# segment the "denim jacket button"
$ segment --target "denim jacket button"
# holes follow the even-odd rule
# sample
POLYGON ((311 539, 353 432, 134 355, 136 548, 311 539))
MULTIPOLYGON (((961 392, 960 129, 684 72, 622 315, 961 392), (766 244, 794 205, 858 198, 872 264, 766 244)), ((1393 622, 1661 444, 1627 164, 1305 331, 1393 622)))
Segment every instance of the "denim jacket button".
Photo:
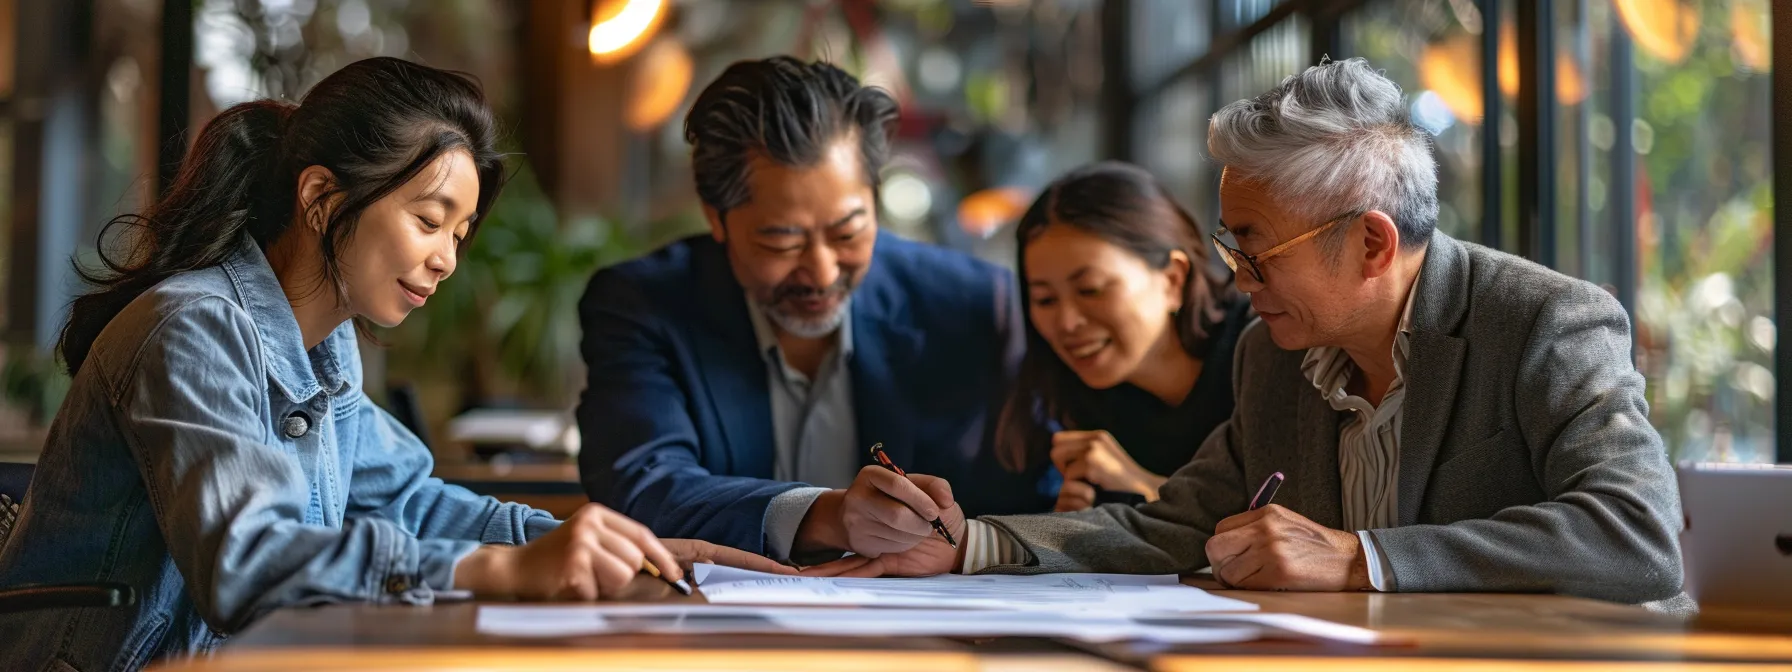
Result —
POLYGON ((408 581, 403 577, 392 577, 387 580, 386 587, 387 591, 392 594, 401 594, 409 590, 411 587, 408 581))
POLYGON ((283 431, 286 436, 293 439, 301 438, 310 430, 310 420, 303 412, 294 412, 283 420, 283 431))

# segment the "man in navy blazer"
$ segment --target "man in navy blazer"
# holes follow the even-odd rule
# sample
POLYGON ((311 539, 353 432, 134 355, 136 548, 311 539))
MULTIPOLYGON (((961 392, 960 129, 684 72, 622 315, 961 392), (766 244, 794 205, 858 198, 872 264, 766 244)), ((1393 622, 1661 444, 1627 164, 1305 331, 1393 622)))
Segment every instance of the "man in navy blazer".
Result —
POLYGON ((1023 346, 1016 295, 1007 271, 962 254, 878 232, 876 193, 897 111, 894 100, 830 65, 781 57, 733 64, 699 96, 685 122, 696 182, 712 232, 681 240, 645 257, 595 274, 580 305, 589 382, 579 405, 582 481, 588 495, 648 525, 660 536, 697 538, 783 559, 853 550, 875 556, 882 545, 904 549, 933 531, 928 521, 960 508, 982 513, 1036 511, 1050 507, 1031 487, 1038 474, 1007 474, 990 454, 987 418, 1003 394, 1023 346), (879 442, 896 465, 931 476, 902 477, 874 466, 867 449, 879 442))

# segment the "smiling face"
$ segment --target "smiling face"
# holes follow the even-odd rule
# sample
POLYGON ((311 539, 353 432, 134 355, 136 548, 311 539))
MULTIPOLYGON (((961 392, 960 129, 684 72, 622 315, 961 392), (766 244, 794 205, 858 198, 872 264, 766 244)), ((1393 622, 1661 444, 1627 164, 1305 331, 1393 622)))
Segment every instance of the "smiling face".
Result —
MULTIPOLYGON (((1252 304, 1280 348, 1292 350, 1339 344, 1362 320, 1369 299, 1363 275, 1350 263, 1328 263, 1321 241, 1317 238, 1298 243, 1272 258, 1258 262, 1264 278, 1261 282, 1243 267, 1235 275, 1236 287, 1250 295, 1252 304)), ((1257 183, 1239 178, 1230 170, 1224 171, 1220 191, 1222 224, 1237 239, 1235 244, 1244 254, 1257 255, 1325 223, 1299 219, 1291 215, 1279 200, 1257 183)), ((1353 226, 1352 220, 1339 221, 1335 227, 1353 226)))
POLYGON ((1162 350, 1181 348, 1170 314, 1181 307, 1182 286, 1188 270, 1186 256, 1176 256, 1165 269, 1154 269, 1138 256, 1086 230, 1056 222, 1045 227, 1023 250, 1031 323, 1056 354, 1087 386, 1103 390, 1133 379, 1162 350))
POLYGON ((792 167, 757 155, 748 162, 748 202, 725 213, 725 218, 706 206, 714 238, 726 245, 734 275, 754 302, 761 306, 772 323, 787 333, 803 338, 818 338, 832 333, 845 320, 845 300, 864 277, 870 266, 877 230, 874 193, 864 176, 857 139, 848 135, 832 142, 814 166, 792 167))
POLYGON ((414 309, 419 308, 456 267, 460 241, 468 234, 481 187, 472 157, 462 149, 444 153, 398 189, 372 204, 361 214, 352 236, 340 250, 338 260, 348 312, 387 328, 400 324, 414 309))

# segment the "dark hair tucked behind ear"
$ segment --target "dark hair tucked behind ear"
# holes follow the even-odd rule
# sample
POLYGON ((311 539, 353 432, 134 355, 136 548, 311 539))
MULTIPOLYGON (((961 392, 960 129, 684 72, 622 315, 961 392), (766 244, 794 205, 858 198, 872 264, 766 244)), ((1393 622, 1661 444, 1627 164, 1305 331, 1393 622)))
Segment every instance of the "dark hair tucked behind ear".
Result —
MULTIPOLYGON (((1121 162, 1099 162, 1079 168, 1055 180, 1036 200, 1016 226, 1017 272, 1023 285, 1026 281, 1025 248, 1051 225, 1060 224, 1091 233, 1140 258, 1149 267, 1160 270, 1170 265, 1173 251, 1182 251, 1190 259, 1190 273, 1182 288, 1181 308, 1171 323, 1185 352, 1200 359, 1207 355, 1209 334, 1225 317, 1223 304, 1235 294, 1231 281, 1208 264, 1208 244, 1197 222, 1142 168, 1121 162)), ((1104 419, 1096 416, 1092 391, 1063 363, 1031 322, 1031 301, 1022 301, 1027 347, 1015 384, 998 420, 996 440, 999 458, 1006 467, 1019 472, 1045 456, 1039 451, 1049 447, 1049 437, 1041 425, 1046 418, 1055 419, 1068 428, 1099 428, 1104 419)))
POLYGON ((352 63, 321 81, 297 104, 268 100, 245 103, 224 110, 201 130, 167 194, 141 213, 123 215, 107 223, 99 238, 101 269, 75 268, 83 279, 97 288, 75 300, 59 346, 71 375, 78 371, 99 333, 128 303, 173 274, 218 265, 230 256, 246 234, 264 249, 300 218, 323 218, 324 279, 340 299, 339 248, 349 240, 364 209, 402 186, 442 154, 458 149, 471 153, 481 188, 469 239, 497 194, 502 180, 502 161, 495 148, 492 116, 480 87, 467 76, 383 56, 352 63), (330 192, 310 203, 297 203, 297 176, 310 165, 328 168, 336 180, 330 192), (107 234, 123 224, 122 257, 108 251, 107 234), (320 204, 333 198, 341 199, 327 213, 320 204))
POLYGON ((895 101, 882 89, 861 86, 859 80, 826 62, 805 63, 785 55, 762 60, 735 62, 698 95, 684 123, 685 140, 691 145, 695 188, 704 204, 715 209, 720 217, 750 200, 747 185, 748 161, 756 152, 786 166, 809 166, 816 163, 830 144, 849 133, 856 133, 866 179, 875 192, 880 182, 879 174, 889 155, 888 136, 899 114, 895 101))

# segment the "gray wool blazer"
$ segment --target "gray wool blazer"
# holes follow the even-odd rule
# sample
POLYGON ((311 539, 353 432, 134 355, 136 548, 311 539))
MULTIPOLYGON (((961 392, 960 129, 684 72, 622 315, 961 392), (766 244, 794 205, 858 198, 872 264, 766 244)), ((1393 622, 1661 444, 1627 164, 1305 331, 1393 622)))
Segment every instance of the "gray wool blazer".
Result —
MULTIPOLYGON (((1632 365, 1628 318, 1618 302, 1599 288, 1513 256, 1439 234, 1433 235, 1414 297, 1398 479, 1399 526, 1370 532, 1392 571, 1396 589, 1405 592, 1553 592, 1631 603, 1674 597, 1683 583, 1678 537, 1682 521, 1676 484, 1660 438, 1648 422, 1643 378, 1632 365)), ((1235 412, 1161 488, 1161 500, 1140 506, 1109 505, 1067 514, 985 517, 1028 547, 1031 564, 990 567, 992 573, 1096 572, 1189 573, 1208 565, 1204 547, 1219 520, 1245 511, 1257 486, 1273 471, 1288 475, 1275 501, 1327 527, 1342 527, 1338 442, 1342 413, 1332 409, 1299 370, 1304 353, 1279 349, 1259 323, 1240 337, 1234 364, 1235 412)))

